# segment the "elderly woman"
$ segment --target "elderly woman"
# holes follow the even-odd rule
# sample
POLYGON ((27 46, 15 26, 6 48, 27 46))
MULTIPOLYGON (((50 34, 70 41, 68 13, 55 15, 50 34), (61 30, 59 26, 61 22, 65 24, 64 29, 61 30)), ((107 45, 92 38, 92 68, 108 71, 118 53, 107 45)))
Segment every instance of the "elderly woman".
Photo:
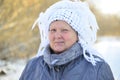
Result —
POLYGON ((96 39, 96 34, 98 27, 96 20, 93 14, 85 3, 78 1, 74 2, 67 0, 63 1, 60 1, 54 4, 48 8, 45 12, 40 14, 40 15, 33 26, 34 27, 37 22, 40 30, 41 39, 41 43, 38 51, 38 55, 34 58, 29 61, 24 70, 19 80, 114 80, 114 79, 113 75, 109 66, 102 58, 97 51, 95 51, 92 47, 92 46, 96 39))

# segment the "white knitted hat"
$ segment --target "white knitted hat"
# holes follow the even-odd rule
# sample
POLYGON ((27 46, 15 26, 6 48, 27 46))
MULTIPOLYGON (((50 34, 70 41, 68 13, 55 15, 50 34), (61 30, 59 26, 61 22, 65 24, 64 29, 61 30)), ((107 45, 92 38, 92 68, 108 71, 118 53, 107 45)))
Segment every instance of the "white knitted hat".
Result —
POLYGON ((38 51, 38 56, 42 55, 44 53, 41 51, 44 51, 44 47, 46 47, 49 43, 48 36, 49 26, 51 23, 52 22, 56 20, 62 20, 68 23, 74 30, 78 32, 78 36, 79 40, 78 42, 80 43, 83 48, 83 54, 86 60, 90 62, 91 62, 94 66, 97 61, 100 61, 100 59, 94 57, 93 55, 99 55, 92 47, 93 44, 96 40, 96 34, 98 27, 95 16, 94 15, 90 10, 87 4, 84 2, 77 1, 73 2, 68 0, 63 0, 65 1, 60 1, 54 4, 47 9, 44 13, 40 13, 39 17, 38 18, 34 24, 33 27, 38 23, 38 26, 40 30, 41 39, 41 43, 38 51), (90 54, 88 56, 86 53, 86 52, 90 54))

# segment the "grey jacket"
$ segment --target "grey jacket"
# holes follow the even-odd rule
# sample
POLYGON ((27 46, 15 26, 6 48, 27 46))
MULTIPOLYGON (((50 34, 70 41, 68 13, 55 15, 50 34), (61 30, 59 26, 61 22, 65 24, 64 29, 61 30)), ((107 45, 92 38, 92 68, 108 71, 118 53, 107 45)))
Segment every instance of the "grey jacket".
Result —
POLYGON ((27 64, 19 80, 114 80, 114 79, 113 75, 109 66, 105 61, 101 59, 101 61, 99 62, 94 66, 84 58, 84 57, 81 50, 82 50, 82 49, 79 44, 75 44, 71 49, 66 51, 66 52, 59 55, 59 57, 56 56, 58 55, 53 54, 49 54, 50 51, 47 49, 46 53, 42 56, 31 59, 27 64), (57 59, 56 58, 61 60, 59 62, 59 60, 55 62, 53 62, 57 59), (68 56, 68 53, 70 57, 66 57, 68 56), (63 57, 65 58, 62 58, 63 57))

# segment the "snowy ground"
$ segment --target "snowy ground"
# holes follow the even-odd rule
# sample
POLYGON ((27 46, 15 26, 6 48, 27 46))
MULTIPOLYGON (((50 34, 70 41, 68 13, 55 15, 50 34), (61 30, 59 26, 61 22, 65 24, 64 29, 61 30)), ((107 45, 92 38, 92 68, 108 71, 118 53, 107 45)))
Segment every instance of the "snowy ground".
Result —
MULTIPOLYGON (((113 72, 115 79, 116 80, 120 80, 120 38, 108 37, 101 37, 103 38, 99 38, 97 43, 96 43, 94 47, 98 50, 98 52, 102 54, 105 60, 107 61, 111 68, 113 72)), ((0 61, 0 80, 19 80, 20 75, 24 68, 26 63, 26 60, 19 60, 15 61, 0 61)))
POLYGON ((115 78, 115 80, 120 80, 120 38, 112 37, 103 37, 98 40, 98 43, 95 44, 95 48, 97 49, 99 53, 101 53, 105 60, 107 61, 111 68, 115 78))
POLYGON ((25 60, 19 60, 15 61, 0 61, 0 80, 19 80, 20 74, 21 74, 23 69, 24 69, 26 62, 25 60))

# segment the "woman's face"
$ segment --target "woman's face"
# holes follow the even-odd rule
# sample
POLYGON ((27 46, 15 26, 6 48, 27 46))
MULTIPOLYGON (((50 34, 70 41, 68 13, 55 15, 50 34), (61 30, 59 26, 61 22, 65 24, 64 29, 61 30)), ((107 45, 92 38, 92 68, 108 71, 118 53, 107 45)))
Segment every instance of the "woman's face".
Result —
POLYGON ((54 52, 59 54, 60 53, 66 50, 72 46, 78 39, 77 37, 77 33, 72 29, 70 25, 63 21, 55 21, 53 22, 52 22, 50 26, 49 33, 50 46, 51 48, 54 52))

